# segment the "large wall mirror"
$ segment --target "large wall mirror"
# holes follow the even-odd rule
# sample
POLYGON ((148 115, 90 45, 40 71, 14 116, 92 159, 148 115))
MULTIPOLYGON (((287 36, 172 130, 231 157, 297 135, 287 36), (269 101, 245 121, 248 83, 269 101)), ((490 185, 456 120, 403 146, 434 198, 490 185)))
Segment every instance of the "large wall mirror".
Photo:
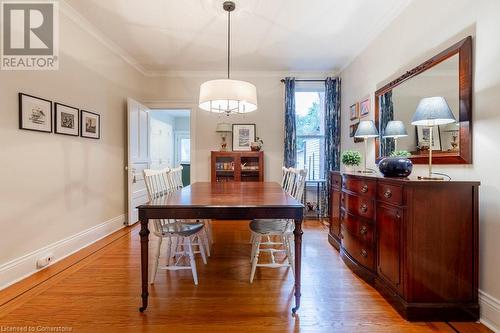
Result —
POLYGON ((375 121, 380 135, 375 141, 375 148, 377 161, 384 157, 389 156, 395 151, 405 150, 411 154, 410 159, 415 163, 428 163, 429 149, 432 149, 433 163, 442 164, 472 164, 472 38, 469 36, 461 41, 418 66, 376 91, 375 96, 375 121), (421 99, 434 96, 444 97, 456 120, 454 123, 433 127, 432 143, 429 139, 430 128, 412 125, 411 120, 421 99), (388 129, 387 125, 391 121, 399 121, 392 123, 388 129), (398 137, 398 132, 403 135, 398 137), (392 134, 389 129, 392 126, 392 134))

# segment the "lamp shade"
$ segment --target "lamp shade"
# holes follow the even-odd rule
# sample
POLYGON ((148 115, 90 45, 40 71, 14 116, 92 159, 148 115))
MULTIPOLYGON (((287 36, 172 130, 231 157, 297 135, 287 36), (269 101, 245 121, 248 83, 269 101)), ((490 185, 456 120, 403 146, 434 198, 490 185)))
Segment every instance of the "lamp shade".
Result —
POLYGON ((254 111, 257 109, 257 91, 255 85, 245 81, 226 79, 205 81, 200 87, 199 103, 199 107, 204 110, 219 113, 246 113, 254 111))
POLYGON ((362 121, 360 122, 354 135, 357 138, 369 138, 378 137, 378 132, 373 121, 369 120, 371 121, 362 121))
POLYGON ((232 132, 232 125, 227 123, 222 122, 224 123, 218 123, 216 128, 216 132, 223 133, 232 132))
POLYGON ((388 122, 384 131, 384 133, 383 137, 395 138, 404 137, 408 136, 404 123, 401 121, 394 121, 394 120, 388 122))
POLYGON ((457 122, 444 97, 437 96, 439 97, 429 97, 421 99, 418 105, 411 121, 411 125, 424 126, 431 126, 442 125, 450 123, 457 122))

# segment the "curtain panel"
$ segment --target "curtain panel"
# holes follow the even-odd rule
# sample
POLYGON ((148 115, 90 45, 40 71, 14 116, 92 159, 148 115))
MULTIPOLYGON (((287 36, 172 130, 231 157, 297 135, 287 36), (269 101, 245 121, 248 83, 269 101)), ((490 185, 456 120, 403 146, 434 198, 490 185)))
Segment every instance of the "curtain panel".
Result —
POLYGON ((324 179, 326 180, 325 194, 324 213, 329 212, 330 194, 329 188, 331 188, 330 179, 330 171, 339 170, 340 168, 340 133, 341 129, 340 120, 341 112, 340 108, 341 96, 341 82, 340 78, 328 77, 325 81, 325 169, 324 179))
POLYGON ((296 146, 296 130, 295 107, 295 78, 291 77, 287 77, 284 82, 285 88, 285 115, 284 142, 284 166, 288 168, 296 166, 296 157, 297 153, 296 146))
POLYGON ((395 150, 394 138, 384 138, 385 133, 385 129, 388 122, 394 120, 394 109, 392 99, 392 91, 390 91, 380 96, 380 117, 379 121, 380 125, 379 137, 380 147, 380 156, 389 156, 395 150))

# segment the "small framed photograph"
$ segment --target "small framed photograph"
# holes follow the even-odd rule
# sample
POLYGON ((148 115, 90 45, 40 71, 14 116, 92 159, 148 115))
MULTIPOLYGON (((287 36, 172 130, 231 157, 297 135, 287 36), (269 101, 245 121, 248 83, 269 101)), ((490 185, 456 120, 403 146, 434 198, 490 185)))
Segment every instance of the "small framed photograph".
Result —
POLYGON ((52 133, 52 102, 48 100, 22 93, 19 93, 19 128, 25 130, 39 131, 40 132, 52 133))
POLYGON ((370 99, 368 98, 360 102, 360 118, 362 118, 368 116, 370 111, 370 99))
POLYGON ((96 139, 100 139, 100 115, 89 111, 81 110, 80 113, 80 124, 81 128, 80 133, 81 137, 96 139))
POLYGON ((356 103, 350 106, 350 121, 355 120, 359 118, 359 103, 356 102, 356 103))
POLYGON ((256 124, 232 124, 232 128, 233 146, 232 144, 233 151, 251 151, 251 143, 256 141, 256 124))
POLYGON ((69 135, 74 136, 79 136, 79 131, 80 127, 79 125, 80 121, 79 116, 79 109, 60 103, 54 103, 54 109, 55 107, 54 116, 55 122, 54 128, 54 132, 57 134, 69 135))
POLYGON ((350 137, 354 137, 356 131, 359 124, 359 121, 358 123, 352 124, 350 125, 349 130, 349 135, 350 137))
POLYGON ((428 150, 430 145, 433 151, 438 151, 442 150, 441 139, 440 131, 439 126, 432 126, 433 133, 432 144, 429 143, 430 139, 430 128, 422 126, 417 126, 417 145, 420 150, 428 150))

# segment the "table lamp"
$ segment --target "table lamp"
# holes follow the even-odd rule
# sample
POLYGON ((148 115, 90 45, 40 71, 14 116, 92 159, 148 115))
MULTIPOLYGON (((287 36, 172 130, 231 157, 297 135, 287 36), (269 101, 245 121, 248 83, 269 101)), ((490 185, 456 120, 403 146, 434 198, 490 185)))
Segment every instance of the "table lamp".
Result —
POLYGON ((397 149, 397 139, 401 137, 405 137, 408 136, 404 123, 401 121, 393 120, 388 122, 384 131, 383 139, 384 138, 393 138, 394 140, 394 150, 396 153, 397 149))
POLYGON ((366 166, 367 148, 367 142, 369 138, 373 138, 378 137, 378 132, 373 121, 369 120, 371 121, 361 121, 358 126, 356 131, 354 137, 358 138, 362 138, 364 142, 364 170, 359 172, 366 173, 370 173, 374 172, 370 170, 367 170, 366 166))
POLYGON ((223 123, 218 123, 216 128, 216 132, 221 134, 221 140, 222 138, 220 151, 226 151, 227 149, 227 145, 226 138, 228 134, 232 132, 232 128, 231 124, 226 123, 222 122, 223 123))
POLYGON ((444 97, 436 96, 438 97, 429 97, 421 99, 418 105, 411 121, 412 125, 429 127, 429 172, 428 177, 420 177, 421 179, 428 180, 442 180, 444 178, 432 177, 432 154, 433 132, 433 127, 436 126, 457 122, 444 97))

